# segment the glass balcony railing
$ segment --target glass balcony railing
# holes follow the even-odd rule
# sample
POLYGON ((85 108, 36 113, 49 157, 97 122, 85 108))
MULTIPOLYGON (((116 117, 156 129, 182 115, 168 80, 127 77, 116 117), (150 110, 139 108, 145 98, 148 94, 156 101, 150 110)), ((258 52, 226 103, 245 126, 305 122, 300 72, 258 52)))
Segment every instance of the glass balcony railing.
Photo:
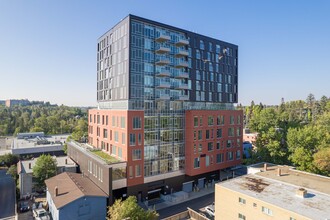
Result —
POLYGON ((175 55, 177 58, 183 57, 187 57, 189 54, 189 52, 188 51, 183 49, 179 49, 175 55))
POLYGON ((180 72, 176 73, 174 77, 178 79, 185 79, 189 78, 189 74, 186 72, 180 72))
POLYGON ((166 94, 161 94, 157 96, 156 99, 161 100, 169 100, 170 99, 170 95, 166 94))
POLYGON ((177 68, 184 68, 189 66, 187 65, 189 65, 187 61, 180 61, 174 66, 177 68))
POLYGON ((156 36, 156 40, 155 38, 156 42, 162 42, 169 41, 170 40, 170 36, 165 34, 160 34, 157 38, 156 36))
POLYGON ((184 39, 182 38, 178 40, 175 44, 175 45, 179 47, 188 45, 189 43, 188 39, 184 39))
POLYGON ((170 88, 170 83, 168 82, 163 82, 165 81, 161 82, 160 82, 157 84, 156 85, 157 88, 170 88))
POLYGON ((170 77, 171 74, 169 70, 165 69, 161 69, 157 71, 156 69, 156 76, 159 77, 170 77))
POLYGON ((176 85, 175 84, 174 89, 183 90, 187 90, 188 88, 188 84, 182 84, 184 83, 176 85))
POLYGON ((165 46, 158 46, 156 49, 156 53, 161 54, 169 53, 170 52, 170 48, 165 46))
POLYGON ((185 101, 189 100, 189 99, 188 95, 180 95, 178 98, 179 101, 185 101))
POLYGON ((156 62, 157 65, 168 65, 170 62, 171 61, 167 58, 162 58, 164 57, 157 59, 156 62))

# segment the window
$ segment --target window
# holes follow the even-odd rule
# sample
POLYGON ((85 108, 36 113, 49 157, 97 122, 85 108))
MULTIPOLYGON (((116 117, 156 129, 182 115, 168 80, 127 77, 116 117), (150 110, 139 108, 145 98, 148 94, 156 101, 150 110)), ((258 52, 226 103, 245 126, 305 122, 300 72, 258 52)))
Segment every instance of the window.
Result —
POLYGON ((132 155, 133 153, 132 158, 134 160, 140 160, 141 158, 141 150, 140 149, 136 149, 132 151, 132 155))
POLYGON ((214 120, 213 116, 208 116, 208 126, 213 126, 214 120))
POLYGON ((138 135, 138 145, 141 145, 142 143, 142 136, 140 132, 138 135))
POLYGON ((141 127, 141 117, 134 117, 133 120, 133 129, 140 129, 141 127))
POLYGON ((108 137, 108 133, 107 129, 103 129, 103 137, 106 138, 108 137))
POLYGON ((207 168, 210 164, 210 156, 207 155, 206 158, 205 163, 206 161, 206 166, 207 168))
POLYGON ((295 218, 291 217, 290 216, 290 220, 297 220, 295 218))
POLYGON ((255 203, 253 203, 253 207, 257 207, 257 204, 255 203))
POLYGON ((262 206, 262 212, 265 214, 272 216, 273 214, 272 210, 266 207, 262 206))
POLYGON ((129 178, 133 178, 133 170, 132 166, 129 166, 129 178))
POLYGON ((219 150, 220 148, 220 142, 217 142, 216 149, 219 150))
POLYGON ((239 116, 241 115, 237 116, 237 124, 241 124, 241 116, 239 116))
POLYGON ((241 154, 240 150, 237 150, 236 153, 236 159, 240 159, 241 158, 241 154))
POLYGON ((200 159, 198 158, 194 158, 194 168, 199 168, 200 166, 200 159))
POLYGON ((206 130, 206 139, 209 139, 210 137, 210 130, 206 130))
POLYGON ((130 134, 130 146, 135 146, 136 139, 135 134, 130 134))
POLYGON ((135 176, 137 177, 141 176, 141 166, 140 165, 136 165, 135 168, 135 176))
POLYGON ((234 124, 234 116, 230 116, 230 124, 234 124))
POLYGON ((203 40, 200 40, 200 49, 204 50, 205 46, 204 48, 204 44, 203 40))
POLYGON ((115 127, 115 116, 112 116, 112 126, 115 127))
POLYGON ((125 135, 126 137, 125 133, 122 133, 122 144, 125 145, 126 144, 125 135))
POLYGON ((203 121, 201 116, 200 118, 200 126, 204 125, 203 124, 203 121))
POLYGON ((229 129, 228 127, 228 135, 229 137, 233 137, 234 135, 234 128, 230 127, 229 129))
POLYGON ((236 136, 239 136, 237 137, 241 136, 241 130, 242 129, 238 128, 236 130, 236 136))
POLYGON ((227 148, 230 148, 232 144, 232 141, 231 140, 227 140, 227 148))
POLYGON ((197 140, 197 131, 194 131, 194 140, 197 140))
POLYGON ((233 160, 233 152, 227 152, 227 161, 233 160))
POLYGON ((118 142, 118 131, 115 131, 114 134, 114 141, 117 142, 118 142))
POLYGON ((108 116, 106 116, 106 125, 108 125, 108 116))
POLYGON ((239 203, 244 204, 246 204, 246 200, 240 197, 239 198, 239 203))
POLYGON ((221 138, 222 136, 222 129, 217 129, 217 138, 221 138))
POLYGON ((97 124, 100 124, 100 115, 97 115, 97 124))
POLYGON ((121 159, 122 157, 122 148, 120 147, 118 147, 118 155, 121 159))
POLYGON ((198 125, 198 117, 196 115, 194 118, 194 127, 197 127, 198 125))
POLYGON ((198 133, 198 140, 202 140, 202 130, 199 130, 198 133))
POLYGON ((200 142, 198 151, 199 153, 202 152, 202 144, 200 142))
POLYGON ((125 117, 122 116, 121 119, 121 128, 125 128, 125 120, 126 122, 125 117))
POLYGON ((217 154, 216 157, 216 163, 220 163, 224 161, 223 158, 223 153, 219 153, 221 154, 217 154))
POLYGON ((238 219, 241 220, 246 220, 246 219, 245 215, 244 215, 240 213, 238 215, 238 219))
POLYGON ((213 142, 209 142, 208 145, 208 151, 213 151, 213 142))

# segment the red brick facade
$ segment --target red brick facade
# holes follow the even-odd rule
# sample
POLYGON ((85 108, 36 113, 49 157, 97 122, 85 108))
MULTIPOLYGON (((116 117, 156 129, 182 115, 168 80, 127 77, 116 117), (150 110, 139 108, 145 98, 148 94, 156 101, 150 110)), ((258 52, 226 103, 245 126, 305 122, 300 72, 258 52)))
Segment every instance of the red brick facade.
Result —
POLYGON ((144 143, 143 144, 144 136, 143 128, 144 126, 144 115, 143 111, 112 110, 105 110, 91 109, 89 113, 88 143, 93 146, 123 161, 127 161, 127 186, 131 186, 141 184, 143 184, 143 175, 144 177, 143 169, 144 165, 143 161, 144 143), (134 118, 139 122, 137 128, 132 127, 134 118), (133 152, 140 152, 137 158, 133 158, 133 152), (130 142, 130 134, 135 142, 130 142))
POLYGON ((186 160, 185 169, 186 175, 193 176, 221 169, 232 166, 239 165, 243 156, 242 147, 242 127, 243 113, 242 111, 224 110, 191 110, 186 111, 185 120, 185 162, 186 160))

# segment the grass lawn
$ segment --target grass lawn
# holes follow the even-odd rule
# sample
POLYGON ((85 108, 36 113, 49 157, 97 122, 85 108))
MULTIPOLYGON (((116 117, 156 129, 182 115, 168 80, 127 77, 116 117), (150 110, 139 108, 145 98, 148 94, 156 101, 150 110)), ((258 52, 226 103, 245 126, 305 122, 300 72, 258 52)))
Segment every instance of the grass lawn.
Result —
POLYGON ((112 163, 119 162, 119 160, 102 151, 101 150, 95 151, 96 150, 92 151, 90 151, 94 154, 100 157, 105 160, 108 164, 112 163))

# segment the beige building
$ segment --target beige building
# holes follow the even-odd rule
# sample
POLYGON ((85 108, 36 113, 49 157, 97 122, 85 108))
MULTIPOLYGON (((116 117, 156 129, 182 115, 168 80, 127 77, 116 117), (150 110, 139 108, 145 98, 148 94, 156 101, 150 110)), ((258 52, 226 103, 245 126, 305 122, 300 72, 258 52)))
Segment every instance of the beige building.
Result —
POLYGON ((264 164, 257 164, 248 168, 248 174, 234 179, 216 184, 215 189, 215 212, 216 220, 271 220, 326 220, 330 219, 330 178, 309 173, 298 171, 292 167, 267 164, 265 167, 264 164))

